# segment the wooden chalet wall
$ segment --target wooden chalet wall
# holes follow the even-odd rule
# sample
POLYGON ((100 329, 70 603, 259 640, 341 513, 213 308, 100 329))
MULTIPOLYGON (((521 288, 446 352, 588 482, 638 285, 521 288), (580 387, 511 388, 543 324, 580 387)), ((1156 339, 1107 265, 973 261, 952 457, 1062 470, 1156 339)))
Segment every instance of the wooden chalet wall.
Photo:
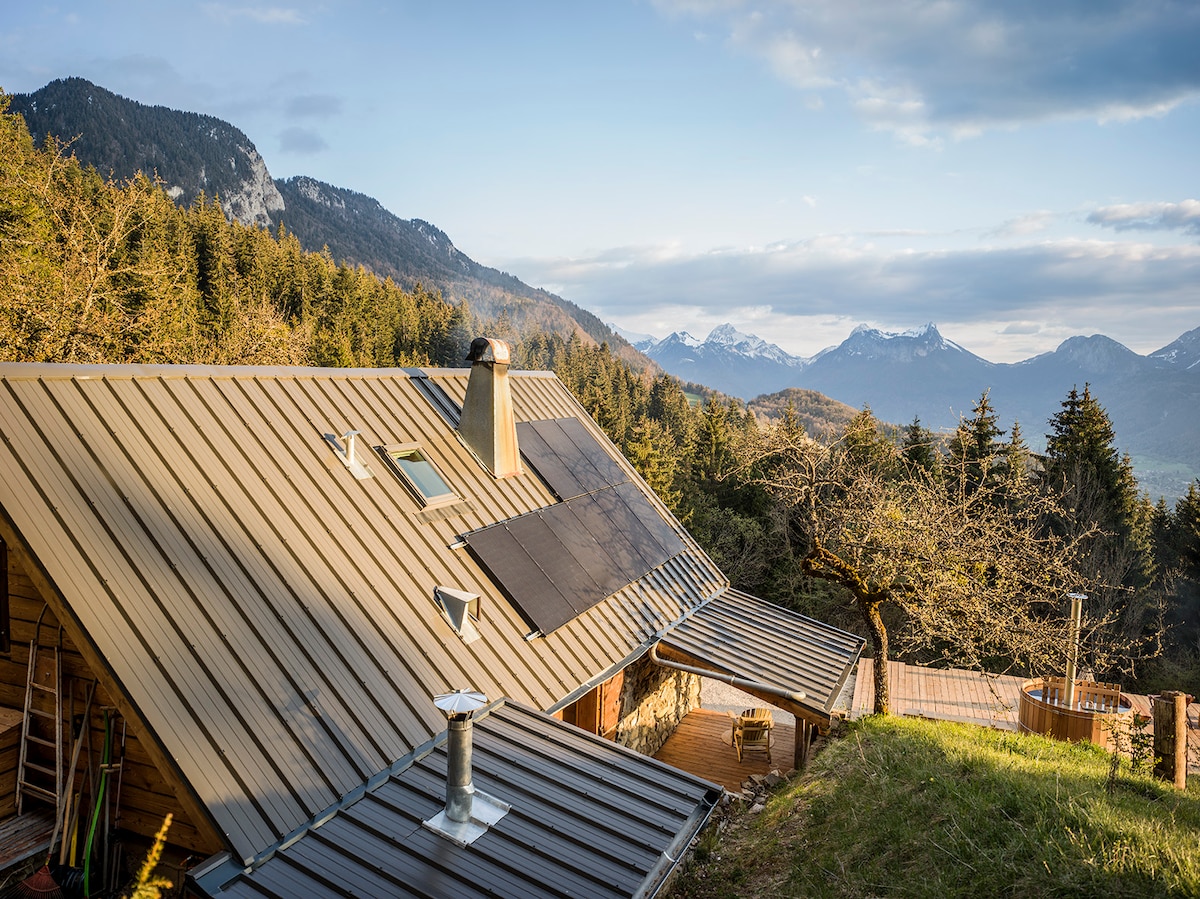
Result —
MULTIPOLYGON (((168 841, 191 852, 208 855, 225 848, 208 825, 190 820, 163 773, 150 759, 132 722, 126 723, 124 739, 124 766, 120 787, 119 827, 152 839, 167 813, 174 814, 168 841)), ((7 548, 11 652, 0 654, 0 710, 16 711, 18 723, 24 704, 30 642, 34 636, 37 620, 46 604, 26 570, 22 553, 10 544, 7 548)), ((70 694, 74 693, 76 714, 82 714, 87 685, 96 677, 65 632, 63 636, 63 706, 65 718, 70 708, 70 694)), ((10 716, 0 714, 0 821, 16 813, 15 790, 19 726, 7 733, 2 725, 10 716)), ((90 744, 93 764, 98 764, 105 736, 103 708, 115 709, 114 699, 102 684, 98 684, 92 704, 90 744)), ((52 610, 47 608, 42 627, 42 645, 47 645, 55 638, 58 626, 52 610)), ((76 789, 87 780, 88 762, 81 752, 76 782, 76 789)), ((123 719, 115 715, 114 757, 119 757, 123 719)), ((65 726, 64 764, 69 764, 70 752, 69 727, 65 726)))

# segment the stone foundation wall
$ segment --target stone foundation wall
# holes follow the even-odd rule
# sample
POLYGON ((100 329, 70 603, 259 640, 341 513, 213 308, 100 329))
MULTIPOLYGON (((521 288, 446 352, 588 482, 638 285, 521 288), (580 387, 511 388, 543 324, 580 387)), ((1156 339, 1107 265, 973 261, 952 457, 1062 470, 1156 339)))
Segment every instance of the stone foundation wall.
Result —
POLYGON ((643 658, 631 665, 625 670, 622 688, 620 717, 614 737, 615 741, 642 754, 652 755, 660 749, 685 715, 700 705, 701 677, 657 665, 648 658, 643 658))

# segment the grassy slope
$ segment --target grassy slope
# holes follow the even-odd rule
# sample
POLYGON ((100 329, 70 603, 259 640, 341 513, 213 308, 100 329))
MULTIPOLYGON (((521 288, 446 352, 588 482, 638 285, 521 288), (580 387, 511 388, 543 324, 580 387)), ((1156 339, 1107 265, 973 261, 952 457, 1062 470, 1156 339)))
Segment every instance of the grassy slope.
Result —
POLYGON ((674 886, 671 899, 796 896, 831 897, 1200 897, 1200 786, 1193 777, 1186 794, 1123 768, 1111 792, 1106 789, 1110 759, 1101 749, 970 726, 891 717, 863 719, 823 750, 804 777, 780 789, 758 817, 742 814, 727 827, 717 846, 701 847, 695 862, 674 886))

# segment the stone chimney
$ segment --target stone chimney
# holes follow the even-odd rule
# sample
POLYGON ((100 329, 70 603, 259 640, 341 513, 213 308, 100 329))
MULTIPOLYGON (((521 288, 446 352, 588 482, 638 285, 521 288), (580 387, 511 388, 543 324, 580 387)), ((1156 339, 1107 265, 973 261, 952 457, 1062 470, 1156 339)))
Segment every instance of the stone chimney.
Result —
POLYGON ((508 477, 522 473, 508 374, 510 359, 509 347, 504 341, 480 337, 473 340, 467 358, 472 365, 458 429, 460 435, 469 447, 496 478, 508 477))

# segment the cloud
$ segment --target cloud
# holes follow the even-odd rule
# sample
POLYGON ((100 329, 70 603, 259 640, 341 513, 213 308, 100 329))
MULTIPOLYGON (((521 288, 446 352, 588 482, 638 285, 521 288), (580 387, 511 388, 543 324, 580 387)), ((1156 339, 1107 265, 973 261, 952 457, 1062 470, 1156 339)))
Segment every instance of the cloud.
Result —
POLYGON ((1164 115, 1180 103, 1200 97, 1200 66, 1195 65, 1195 48, 1200 42, 1200 5, 1190 0, 1112 0, 1100 4, 1090 0, 1015 0, 1001 4, 954 0, 869 0, 851 4, 838 0, 746 0, 742 2, 695 2, 691 0, 656 0, 655 7, 673 19, 701 19, 710 27, 724 27, 728 46, 760 59, 777 78, 808 94, 839 92, 863 120, 915 144, 936 144, 945 137, 966 137, 987 129, 1013 127, 1029 122, 1085 117, 1108 122, 1164 115))
POLYGON ((1200 200, 1188 199, 1178 203, 1154 202, 1115 205, 1098 208, 1087 217, 1087 222, 1120 231, 1141 230, 1176 230, 1188 234, 1200 234, 1200 200))
POLYGON ((279 135, 280 148, 283 152, 301 155, 313 155, 329 149, 329 145, 315 130, 296 127, 291 127, 283 130, 279 135))
POLYGON ((661 335, 680 328, 699 334, 726 320, 743 327, 748 319, 767 322, 756 332, 794 353, 808 356, 827 345, 834 330, 844 339, 853 324, 864 322, 889 330, 902 330, 932 321, 970 335, 973 342, 944 333, 992 361, 1013 361, 1054 348, 1065 336, 1102 332, 1142 353, 1156 349, 1200 324, 1200 300, 1192 285, 1200 282, 1200 246, 1157 247, 1146 244, 1075 240, 963 250, 881 251, 853 236, 832 236, 765 247, 687 254, 674 247, 627 247, 580 259, 506 260, 501 267, 532 284, 554 285, 555 291, 623 327, 661 335))
POLYGON ((207 3, 200 6, 204 13, 225 25, 234 24, 241 20, 246 20, 263 25, 305 25, 306 20, 301 12, 295 8, 281 7, 237 6, 218 3, 207 3))
POLYGON ((343 103, 341 98, 333 95, 311 94, 292 97, 286 104, 285 113, 289 118, 309 118, 328 119, 341 114, 343 110, 343 103))
POLYGON ((997 237, 1001 238, 1018 237, 1024 237, 1044 231, 1052 225, 1058 218, 1056 214, 1047 210, 1039 210, 1004 223, 996 229, 985 233, 984 237, 997 237))

